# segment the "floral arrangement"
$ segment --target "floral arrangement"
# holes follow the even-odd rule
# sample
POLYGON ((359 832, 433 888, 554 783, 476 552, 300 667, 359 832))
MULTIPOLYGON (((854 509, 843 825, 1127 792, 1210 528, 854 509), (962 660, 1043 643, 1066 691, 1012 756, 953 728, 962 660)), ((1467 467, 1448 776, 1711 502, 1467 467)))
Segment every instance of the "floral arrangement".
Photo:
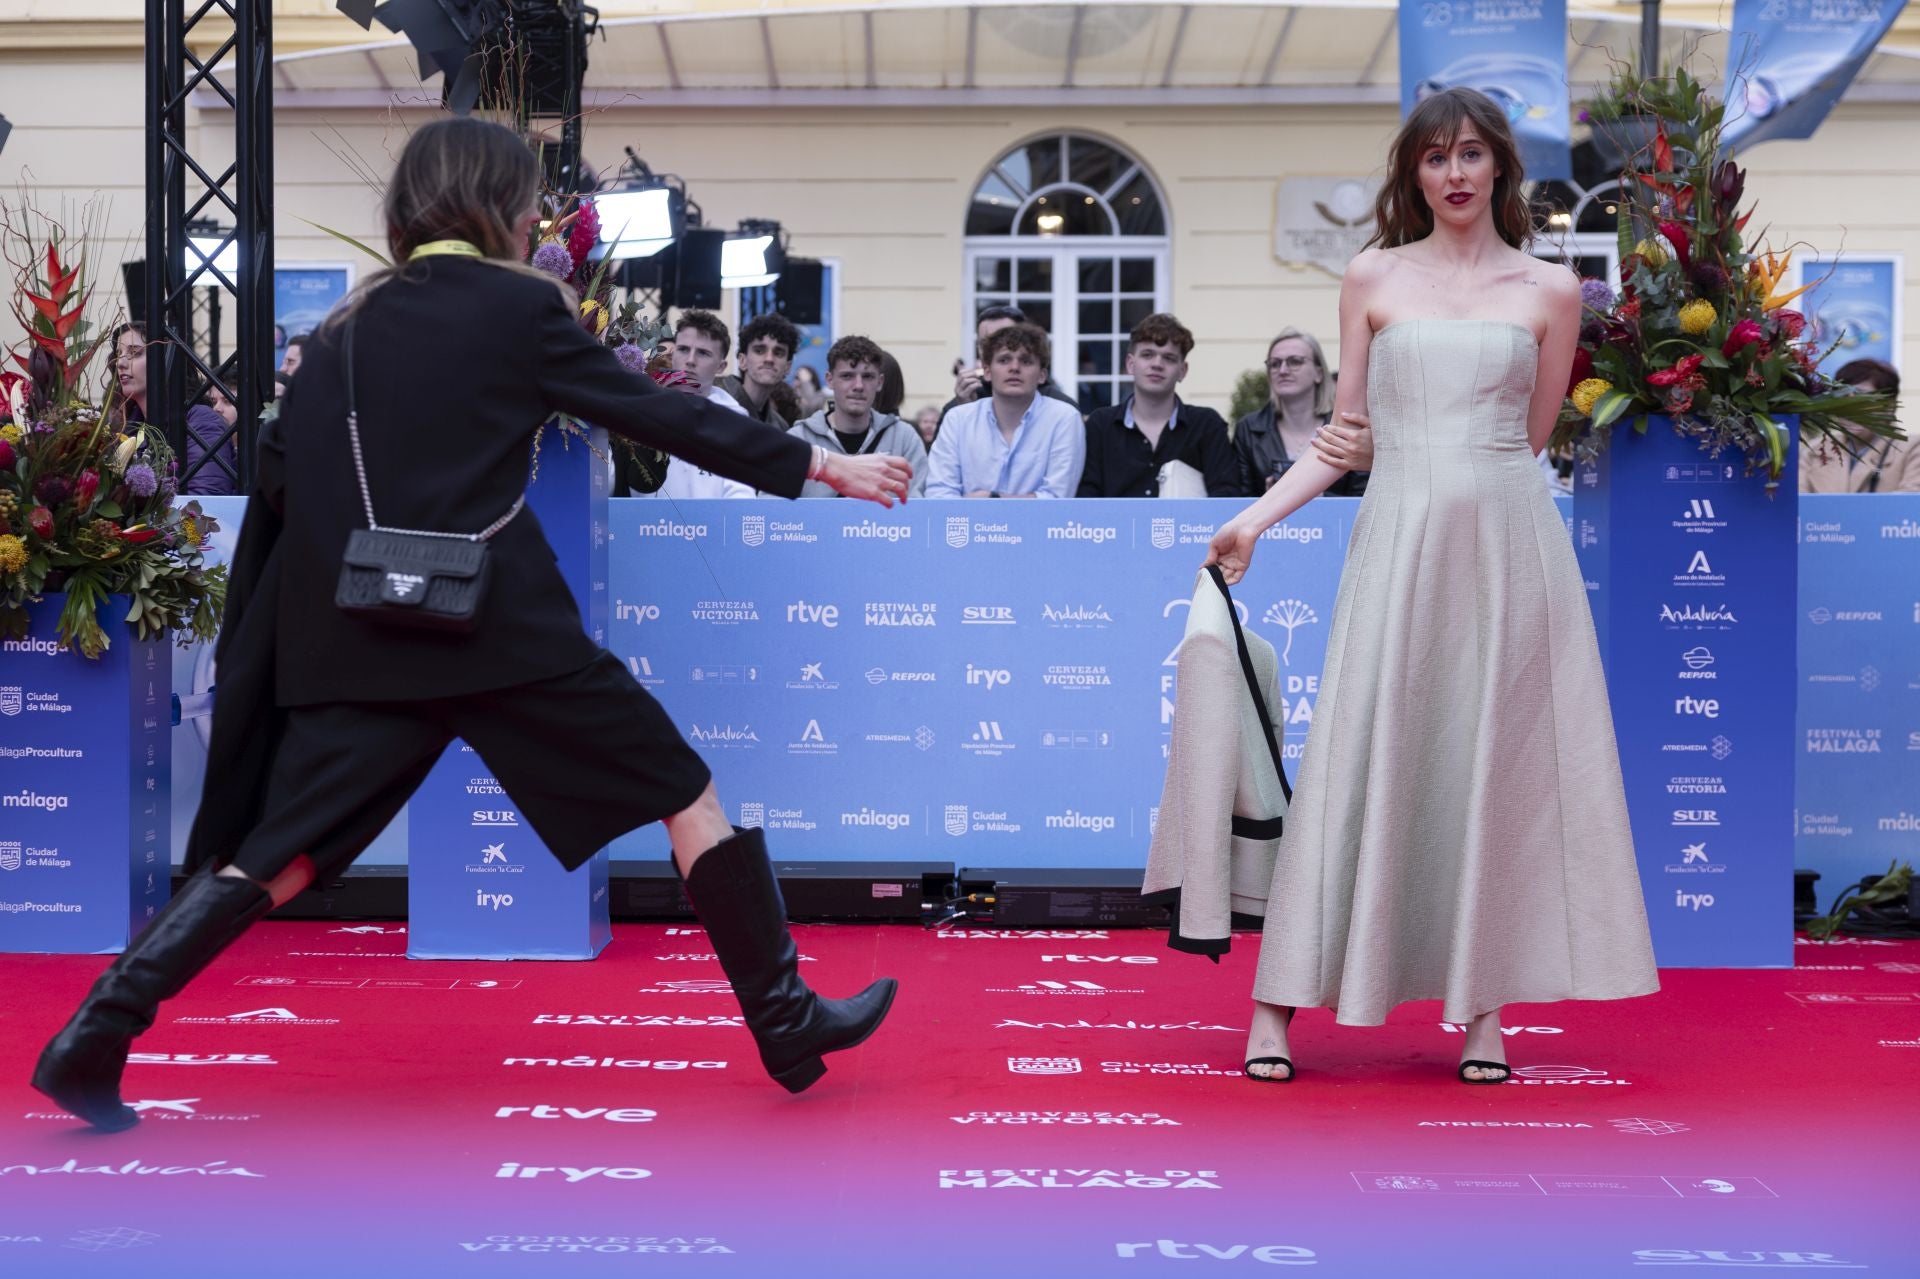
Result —
POLYGON ((1582 283, 1583 322, 1570 385, 1553 441, 1588 459, 1604 450, 1617 423, 1630 419, 1636 433, 1647 431, 1649 415, 1661 414, 1714 457, 1731 448, 1746 456, 1748 471, 1764 470, 1769 490, 1778 485, 1789 448, 1783 417, 1798 416, 1803 439, 1848 447, 1849 423, 1877 435, 1897 435, 1892 396, 1862 394, 1823 375, 1805 317, 1787 305, 1808 288, 1782 289, 1791 256, 1750 247, 1744 236, 1754 211, 1739 212, 1746 175, 1719 146, 1724 107, 1683 70, 1670 77, 1644 79, 1620 72, 1592 118, 1597 130, 1628 116, 1653 121, 1650 143, 1624 147, 1619 207, 1620 287, 1592 278, 1582 283))
MULTIPOLYGON (((674 333, 664 314, 651 321, 641 314, 638 302, 627 301, 614 310, 613 283, 608 277, 611 255, 595 261, 590 255, 600 236, 600 221, 592 197, 584 197, 572 209, 539 232, 528 257, 529 266, 569 283, 581 297, 581 324, 612 350, 629 371, 649 374, 661 387, 672 388, 686 383, 685 375, 660 367, 660 354, 674 333)), ((665 454, 638 446, 623 437, 614 437, 613 446, 627 452, 638 464, 645 492, 659 488, 670 460, 665 454)), ((562 421, 563 433, 577 433, 580 424, 562 421)))
POLYGON ((61 643, 95 659, 111 644, 97 618, 98 606, 114 593, 132 597, 126 620, 144 638, 175 630, 184 644, 215 635, 225 595, 226 568, 205 565, 200 546, 217 526, 194 501, 177 508, 176 459, 159 430, 142 424, 119 427, 86 397, 80 378, 109 335, 84 318, 89 294, 84 257, 63 257, 57 227, 46 231, 43 245, 27 233, 34 219, 5 219, 8 250, 25 247, 24 261, 7 256, 17 275, 13 309, 28 338, 12 358, 20 371, 0 372, 0 634, 20 638, 29 627, 28 606, 50 591, 67 593, 57 627, 61 643))

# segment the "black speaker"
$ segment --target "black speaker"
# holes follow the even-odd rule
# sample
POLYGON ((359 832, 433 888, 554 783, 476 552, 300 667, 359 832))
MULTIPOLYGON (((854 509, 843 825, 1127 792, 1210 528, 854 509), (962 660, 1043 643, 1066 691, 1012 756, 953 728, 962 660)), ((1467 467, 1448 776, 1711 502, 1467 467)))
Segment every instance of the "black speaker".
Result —
POLYGON ((788 259, 783 272, 775 285, 775 310, 797 325, 813 325, 823 322, 824 266, 818 260, 788 259))
POLYGON ((719 229, 698 228, 688 230, 674 247, 676 266, 672 280, 663 291, 663 302, 671 307, 715 309, 721 304, 721 260, 726 231, 719 229))
POLYGON ((127 303, 127 319, 133 322, 144 323, 146 319, 145 278, 147 266, 145 260, 124 262, 122 266, 123 282, 127 303))

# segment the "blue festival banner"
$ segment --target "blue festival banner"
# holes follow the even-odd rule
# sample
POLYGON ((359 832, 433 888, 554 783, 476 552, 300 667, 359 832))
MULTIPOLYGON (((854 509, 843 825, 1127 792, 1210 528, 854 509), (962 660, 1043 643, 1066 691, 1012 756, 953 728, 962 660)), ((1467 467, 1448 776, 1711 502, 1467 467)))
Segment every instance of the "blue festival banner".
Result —
MULTIPOLYGON (((408 956, 421 959, 478 958, 591 959, 610 941, 609 855, 605 848, 572 873, 555 861, 472 748, 458 740, 450 746, 412 799, 407 816, 409 925, 408 956)), ((539 520, 592 638, 604 646, 607 636, 608 494, 607 435, 593 430, 590 443, 551 428, 541 434, 537 477, 528 490, 528 510, 539 520)))
POLYGON ((1735 0, 1728 49, 1729 66, 1723 146, 1747 147, 1771 139, 1807 139, 1813 134, 1848 88, 1903 8, 1906 0, 1735 0))
POLYGON ((1839 257, 1809 257, 1799 261, 1800 281, 1811 286, 1796 304, 1807 317, 1815 347, 1824 352, 1821 370, 1831 374, 1844 365, 1858 359, 1876 359, 1898 367, 1902 336, 1902 259, 1897 255, 1847 255, 1839 257))
POLYGON ((0 641, 0 760, 5 760, 5 782, 0 788, 0 952, 108 953, 120 950, 167 901, 170 893, 169 824, 169 673, 164 638, 139 640, 124 622, 131 600, 118 594, 101 601, 96 612, 112 643, 99 658, 91 660, 58 645, 57 622, 66 596, 52 592, 30 608, 27 635, 0 641))
POLYGON ((1797 831, 1798 865, 1820 871, 1821 908, 1862 877, 1883 874, 1895 859, 1920 862, 1920 494, 1804 495, 1800 498, 1797 831))
POLYGON ((1570 179, 1570 97, 1567 74, 1568 18, 1566 0, 1421 0, 1398 5, 1400 86, 1403 117, 1422 99, 1447 88, 1466 87, 1484 92, 1503 108, 1516 136, 1529 179, 1570 179))
MULTIPOLYGON (((894 513, 837 501, 612 502, 610 645, 709 761, 731 818, 767 828, 776 857, 813 860, 908 859, 1010 867, 1143 867, 1177 694, 1172 664, 1203 543, 1238 502, 915 503, 894 513)), ((1713 809, 1714 820, 1747 822, 1743 740, 1757 732, 1799 753, 1796 790, 1769 774, 1770 797, 1795 796, 1799 863, 1840 884, 1920 852, 1909 795, 1920 794, 1920 496, 1801 497, 1798 738, 1789 719, 1758 726, 1724 693, 1742 660, 1726 641, 1754 633, 1745 612, 1730 632, 1676 630, 1660 664, 1609 668, 1621 740, 1687 747, 1630 802, 1641 830, 1642 868, 1665 961, 1679 932, 1775 934, 1785 921, 1788 811, 1768 830, 1671 827, 1675 809, 1713 809), (1747 893, 1753 876, 1762 927, 1725 907, 1747 893), (1716 898, 1696 911, 1674 906, 1676 891, 1716 898), (1736 893, 1692 883, 1735 873, 1736 893), (1683 719, 1674 702, 1690 696, 1699 712, 1683 719)), ((1271 533, 1237 598, 1283 658, 1285 754, 1295 768, 1312 718, 1333 600, 1356 502, 1323 497, 1271 533)), ((1759 486, 1688 448, 1620 516, 1700 543, 1713 576, 1740 567, 1739 591, 1751 586, 1729 517, 1759 486), (1696 533, 1669 527, 1675 495, 1696 533)), ((463 793, 478 768, 455 778, 462 791, 438 818, 456 869, 518 829, 471 824, 512 805, 463 793)), ((1768 647, 1768 701, 1790 710, 1782 662, 1794 632, 1784 622, 1768 647)), ((1699 626, 1712 586, 1672 587, 1678 626, 1699 626)), ((666 840, 657 826, 616 842, 617 855, 665 858, 666 840)), ((1591 508, 1575 529, 1591 579, 1600 533, 1591 508)), ((183 785, 177 851, 197 796, 183 785)), ((1791 540, 1758 580, 1780 583, 1791 540)))
MULTIPOLYGON (((738 825, 765 827, 776 858, 949 860, 972 866, 1143 866, 1176 706, 1175 661, 1196 571, 1215 528, 1242 505, 1231 501, 919 502, 891 513, 841 500, 785 504, 723 502, 618 504, 612 646, 714 768, 722 801, 738 825)), ((1279 711, 1289 756, 1297 758, 1310 722, 1353 501, 1327 498, 1272 532, 1239 599, 1281 652, 1287 702, 1279 711)), ((615 843, 621 855, 666 856, 665 836, 655 827, 615 843)))
POLYGON ((309 335, 353 286, 354 268, 349 264, 291 263, 280 262, 274 267, 275 367, 279 366, 289 339, 309 335))
POLYGON ((1780 679, 1793 665, 1796 506, 1792 465, 1772 497, 1739 460, 1712 459, 1657 417, 1644 436, 1621 430, 1607 453, 1575 471, 1575 545, 1587 583, 1608 684, 1629 810, 1656 953, 1662 966, 1778 966, 1792 963, 1786 899, 1793 871, 1793 714, 1780 679))

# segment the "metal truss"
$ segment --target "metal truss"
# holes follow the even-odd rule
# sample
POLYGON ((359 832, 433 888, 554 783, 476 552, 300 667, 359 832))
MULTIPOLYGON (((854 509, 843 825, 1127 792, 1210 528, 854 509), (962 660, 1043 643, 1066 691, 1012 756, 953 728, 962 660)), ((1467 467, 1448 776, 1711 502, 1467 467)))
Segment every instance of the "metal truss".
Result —
POLYGON ((274 399, 272 0, 147 0, 146 257, 146 315, 150 418, 163 427, 182 464, 181 489, 196 474, 219 475, 234 492, 246 493, 251 485, 260 411, 274 399), (216 159, 187 131, 188 98, 202 90, 216 95, 235 111, 231 159, 216 159), (223 286, 236 297, 237 324, 235 346, 225 361, 218 358, 219 343, 196 334, 194 289, 223 286), (215 438, 199 438, 196 458, 188 459, 186 419, 188 406, 216 387, 238 410, 237 422, 215 438), (202 256, 190 242, 189 224, 207 219, 219 223, 218 248, 202 256), (219 39, 205 58, 194 51, 219 39))

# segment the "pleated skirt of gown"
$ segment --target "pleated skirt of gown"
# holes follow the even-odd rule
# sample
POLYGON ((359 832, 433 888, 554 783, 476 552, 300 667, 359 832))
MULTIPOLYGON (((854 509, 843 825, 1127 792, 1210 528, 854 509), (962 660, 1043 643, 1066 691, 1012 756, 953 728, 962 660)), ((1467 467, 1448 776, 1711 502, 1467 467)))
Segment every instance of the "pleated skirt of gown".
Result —
POLYGON ((1530 330, 1504 321, 1397 322, 1373 336, 1367 377, 1376 459, 1343 569, 1318 699, 1274 873, 1253 995, 1272 1004, 1335 1008, 1341 1024, 1378 1025, 1402 1001, 1443 999, 1445 1019, 1460 1023, 1506 1003, 1638 997, 1658 987, 1598 645, 1575 552, 1527 444, 1526 420, 1538 351, 1530 330))

